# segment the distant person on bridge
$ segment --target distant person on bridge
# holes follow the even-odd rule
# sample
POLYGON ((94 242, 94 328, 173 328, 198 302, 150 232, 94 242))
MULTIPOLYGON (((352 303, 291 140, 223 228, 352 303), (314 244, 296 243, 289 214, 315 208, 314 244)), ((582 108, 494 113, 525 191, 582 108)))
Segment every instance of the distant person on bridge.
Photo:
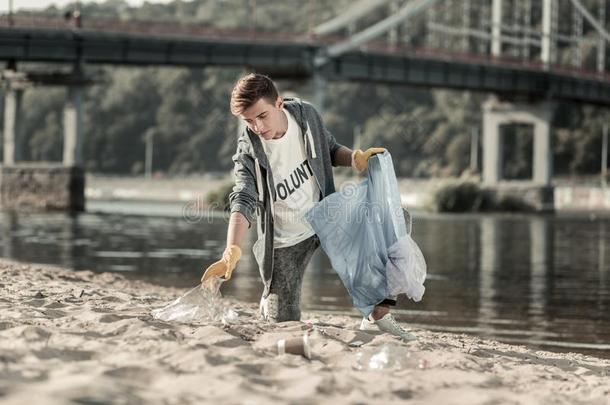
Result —
POLYGON ((81 14, 79 10, 71 10, 73 11, 68 11, 64 13, 64 18, 67 23, 71 25, 75 28, 81 28, 82 26, 82 21, 81 14))
MULTIPOLYGON (((237 143, 237 153, 233 156, 235 185, 230 196, 231 212, 227 235, 227 244, 222 258, 207 269, 202 278, 202 282, 213 276, 229 279, 241 255, 241 247, 245 234, 257 216, 258 239, 252 248, 265 286, 260 306, 262 318, 273 322, 301 320, 300 299, 303 274, 314 252, 321 245, 318 237, 303 216, 319 201, 335 191, 332 166, 350 166, 359 172, 367 169, 369 156, 386 150, 382 148, 354 151, 337 143, 333 136, 325 127, 319 114, 311 104, 297 99, 281 98, 272 79, 260 74, 248 74, 237 82, 232 92, 230 106, 232 114, 245 121, 246 126, 237 143)), ((396 304, 395 300, 389 298, 377 304, 368 319, 363 319, 361 328, 383 330, 408 341, 415 338, 398 325, 390 313, 390 306, 396 304)))

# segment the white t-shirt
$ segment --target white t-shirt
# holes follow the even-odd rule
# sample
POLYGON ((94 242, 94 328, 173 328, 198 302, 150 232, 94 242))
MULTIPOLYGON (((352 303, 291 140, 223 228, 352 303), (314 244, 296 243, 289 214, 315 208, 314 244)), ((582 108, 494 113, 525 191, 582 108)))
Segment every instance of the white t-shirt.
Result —
POLYGON ((304 218, 305 213, 319 200, 319 189, 312 170, 308 163, 301 129, 292 115, 284 108, 288 123, 288 127, 286 132, 281 138, 268 140, 261 140, 272 171, 276 194, 276 200, 273 207, 275 212, 274 221, 274 247, 278 248, 292 246, 310 237, 315 233, 309 224, 304 218))

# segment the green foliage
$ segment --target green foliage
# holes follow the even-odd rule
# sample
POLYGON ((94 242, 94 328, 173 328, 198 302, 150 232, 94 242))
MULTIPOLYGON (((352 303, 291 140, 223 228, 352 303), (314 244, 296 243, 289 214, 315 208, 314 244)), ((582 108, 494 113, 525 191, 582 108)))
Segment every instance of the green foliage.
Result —
POLYGON ((481 188, 478 183, 470 179, 450 179, 443 182, 435 191, 433 196, 431 209, 438 212, 476 212, 483 211, 490 212, 494 211, 505 212, 509 211, 518 212, 536 211, 536 209, 528 199, 524 191, 520 191, 512 192, 508 190, 489 189, 481 188))
POLYGON ((206 197, 206 201, 212 208, 227 211, 230 209, 229 200, 229 196, 232 191, 234 186, 233 182, 227 182, 216 189, 208 193, 206 197))
POLYGON ((470 181, 449 181, 436 190, 433 197, 433 207, 435 211, 442 212, 458 212, 477 211, 481 209, 484 201, 484 194, 479 187, 477 183, 470 181))
POLYGON ((555 114, 564 126, 556 129, 554 140, 554 155, 556 172, 563 174, 597 174, 600 169, 602 136, 604 124, 610 125, 610 110, 591 106, 586 106, 562 105, 555 114))
POLYGON ((62 106, 65 96, 65 91, 56 88, 48 89, 35 88, 25 92, 22 101, 22 116, 21 123, 22 127, 24 160, 47 161, 61 161, 63 153, 63 140, 61 135, 62 125, 62 106))

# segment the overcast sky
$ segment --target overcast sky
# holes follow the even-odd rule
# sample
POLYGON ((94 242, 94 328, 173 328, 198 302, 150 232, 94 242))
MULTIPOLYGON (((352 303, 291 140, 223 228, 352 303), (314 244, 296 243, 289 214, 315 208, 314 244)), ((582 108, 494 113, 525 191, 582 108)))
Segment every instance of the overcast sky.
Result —
MULTIPOLYGON (((59 6, 63 6, 70 3, 74 3, 76 0, 13 0, 13 10, 16 11, 22 9, 43 9, 53 4, 59 6)), ((9 6, 9 0, 0 0, 0 13, 7 13, 9 6)), ((134 5, 138 5, 143 4, 145 0, 127 0, 127 3, 134 5)), ((150 3, 166 3, 172 0, 147 0, 150 3)), ((95 0, 92 1, 88 0, 85 2, 102 2, 95 0)))

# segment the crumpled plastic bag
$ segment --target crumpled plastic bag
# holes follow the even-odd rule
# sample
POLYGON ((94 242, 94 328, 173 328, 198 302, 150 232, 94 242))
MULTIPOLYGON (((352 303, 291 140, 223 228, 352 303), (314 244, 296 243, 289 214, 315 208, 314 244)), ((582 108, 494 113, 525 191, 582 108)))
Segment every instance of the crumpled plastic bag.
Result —
POLYGON ((219 290, 220 286, 224 280, 218 277, 214 277, 204 284, 198 285, 165 307, 153 310, 152 314, 155 319, 171 322, 171 321, 188 323, 193 322, 214 322, 233 323, 237 318, 237 313, 232 309, 225 306, 222 302, 222 296, 219 290))
POLYGON ((422 299, 425 289, 423 285, 426 277, 426 265, 425 260, 421 251, 410 235, 398 239, 388 250, 388 260, 386 264, 386 271, 389 295, 395 296, 403 293, 413 300, 417 302, 422 299))
POLYGON ((421 252, 410 236, 410 222, 408 229, 406 223, 392 161, 388 151, 373 156, 369 159, 367 178, 363 181, 327 196, 306 213, 305 218, 319 237, 323 249, 329 257, 333 268, 337 273, 351 296, 354 305, 365 317, 370 314, 375 305, 387 298, 403 293, 416 300, 420 300, 423 294, 426 271, 425 261, 421 252))

